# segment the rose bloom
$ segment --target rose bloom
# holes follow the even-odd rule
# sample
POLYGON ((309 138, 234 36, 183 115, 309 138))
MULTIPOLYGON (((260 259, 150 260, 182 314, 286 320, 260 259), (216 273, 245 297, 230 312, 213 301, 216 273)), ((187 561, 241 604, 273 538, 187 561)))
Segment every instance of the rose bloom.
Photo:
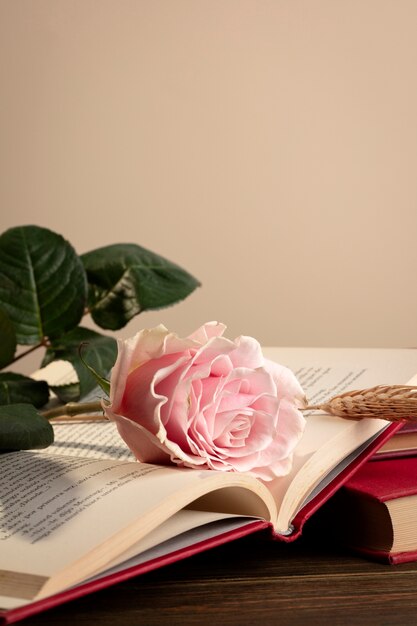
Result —
POLYGON ((183 467, 229 471, 249 472, 265 481, 289 473, 292 462, 292 453, 304 429, 305 420, 298 407, 303 406, 304 394, 295 376, 289 369, 264 358, 259 344, 254 338, 242 336, 232 341, 223 336, 225 325, 211 321, 186 338, 180 338, 161 325, 155 328, 142 330, 135 337, 119 342, 118 356, 111 376, 110 401, 103 404, 106 415, 116 422, 120 434, 139 461, 162 464, 173 463, 183 467))

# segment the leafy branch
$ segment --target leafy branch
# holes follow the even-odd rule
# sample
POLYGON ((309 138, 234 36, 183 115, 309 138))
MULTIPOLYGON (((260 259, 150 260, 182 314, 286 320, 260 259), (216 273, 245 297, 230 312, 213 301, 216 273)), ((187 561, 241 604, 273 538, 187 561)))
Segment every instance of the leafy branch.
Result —
POLYGON ((98 327, 113 331, 123 328, 130 320, 143 311, 163 308, 181 301, 193 292, 200 283, 190 274, 174 263, 136 244, 116 244, 100 248, 79 256, 69 242, 49 229, 30 225, 8 229, 0 237, 0 451, 48 446, 53 440, 53 432, 48 419, 38 411, 47 404, 51 391, 63 402, 75 403, 97 385, 93 372, 109 372, 115 361, 117 349, 115 338, 83 327, 80 323, 85 314, 89 314, 98 327), (44 381, 39 381, 8 371, 11 365, 30 353, 45 348, 41 367, 58 360, 70 361, 79 380, 73 384, 50 386, 44 381), (80 356, 79 345, 87 342, 89 348, 80 356))

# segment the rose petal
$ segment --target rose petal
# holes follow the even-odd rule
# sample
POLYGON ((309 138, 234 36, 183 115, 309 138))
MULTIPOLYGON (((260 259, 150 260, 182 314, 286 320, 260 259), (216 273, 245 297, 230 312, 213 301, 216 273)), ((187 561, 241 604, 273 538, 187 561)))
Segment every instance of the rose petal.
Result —
POLYGON ((235 368, 242 366, 252 369, 262 368, 264 364, 264 359, 261 347, 258 341, 252 337, 244 336, 240 336, 235 341, 236 348, 230 357, 235 368))
POLYGON ((226 328, 224 324, 214 321, 206 323, 198 329, 189 335, 188 338, 201 344, 202 345, 206 344, 208 340, 213 337, 217 337, 222 336, 226 328))
POLYGON ((295 399, 300 403, 304 402, 305 395, 299 382, 294 373, 288 368, 266 359, 264 361, 264 367, 270 374, 274 380, 277 386, 277 394, 280 399, 284 397, 295 399))

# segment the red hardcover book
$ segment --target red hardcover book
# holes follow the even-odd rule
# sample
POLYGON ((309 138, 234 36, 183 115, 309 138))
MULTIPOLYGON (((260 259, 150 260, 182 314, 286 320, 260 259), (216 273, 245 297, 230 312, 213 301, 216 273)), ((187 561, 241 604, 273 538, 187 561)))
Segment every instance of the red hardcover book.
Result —
MULTIPOLYGON (((147 466, 121 457, 119 439, 114 440, 114 424, 90 424, 56 427, 56 444, 45 452, 19 452, 0 456, 0 546, 0 620, 8 623, 234 539, 270 527, 273 539, 289 542, 298 538, 307 519, 317 511, 399 427, 380 420, 351 421, 320 414, 308 415, 306 430, 295 451, 291 474, 266 483, 244 474, 147 466)), ((297 371, 309 398, 318 399, 317 385, 332 394, 345 389, 371 386, 379 382, 388 384, 407 381, 417 369, 417 352, 404 350, 325 350, 274 350, 267 355, 297 371)))
POLYGON ((417 457, 406 457, 387 460, 380 460, 366 463, 354 474, 328 503, 323 512, 330 532, 336 540, 371 558, 393 564, 403 563, 417 560, 417 457))

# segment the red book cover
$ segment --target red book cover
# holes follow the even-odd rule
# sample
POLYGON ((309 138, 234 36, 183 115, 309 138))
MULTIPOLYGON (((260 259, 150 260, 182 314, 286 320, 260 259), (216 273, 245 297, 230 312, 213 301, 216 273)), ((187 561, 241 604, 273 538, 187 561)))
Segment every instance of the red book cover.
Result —
POLYGON ((357 493, 369 498, 373 498, 381 502, 386 502, 391 500, 417 494, 417 457, 411 457, 403 459, 384 460, 372 463, 366 464, 346 483, 344 489, 357 493))

